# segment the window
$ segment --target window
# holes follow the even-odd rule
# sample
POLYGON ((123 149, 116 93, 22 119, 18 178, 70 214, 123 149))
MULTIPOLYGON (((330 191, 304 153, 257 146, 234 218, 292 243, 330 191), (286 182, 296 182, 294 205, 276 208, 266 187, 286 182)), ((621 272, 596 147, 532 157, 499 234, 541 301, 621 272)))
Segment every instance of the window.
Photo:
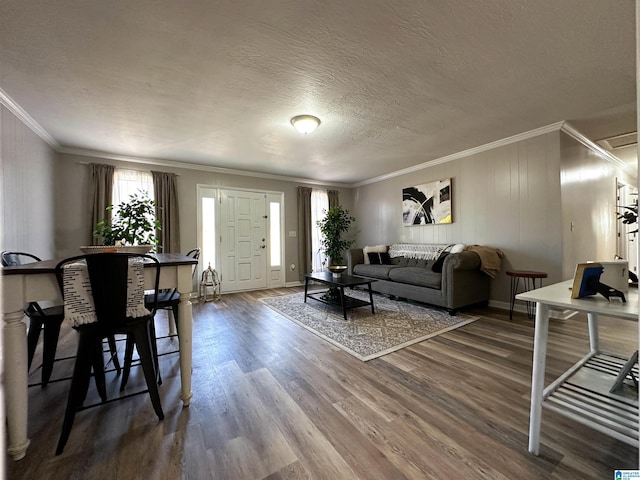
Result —
POLYGON ((154 199, 154 193, 153 178, 151 173, 142 171, 122 169, 115 169, 114 174, 113 186, 112 203, 114 206, 113 214, 117 215, 117 207, 120 203, 129 199, 130 195, 138 193, 142 190, 148 194, 149 198, 154 199))
POLYGON ((317 226, 317 222, 324 218, 329 205, 327 192, 323 190, 317 190, 313 189, 311 196, 311 216, 312 226, 311 230, 312 242, 312 272, 321 272, 326 268, 323 264, 325 258, 321 251, 321 233, 319 227, 317 226))
POLYGON ((202 264, 205 269, 209 266, 216 269, 216 232, 215 225, 216 203, 215 192, 210 189, 205 189, 201 194, 201 232, 202 238, 201 242, 202 248, 202 264))
POLYGON ((281 249, 280 206, 280 202, 269 202, 269 219, 270 225, 269 224, 270 267, 278 266, 281 266, 281 249))

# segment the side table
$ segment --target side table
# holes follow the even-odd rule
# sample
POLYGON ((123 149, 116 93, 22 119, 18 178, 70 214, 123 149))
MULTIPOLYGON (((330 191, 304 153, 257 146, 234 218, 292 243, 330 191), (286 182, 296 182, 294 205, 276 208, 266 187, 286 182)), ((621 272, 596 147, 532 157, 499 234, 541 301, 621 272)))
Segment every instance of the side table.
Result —
MULTIPOLYGON (((506 271, 506 275, 510 277, 510 313, 509 317, 511 321, 515 303, 515 297, 518 293, 518 290, 520 279, 523 279, 523 292, 542 287, 542 279, 548 276, 546 272, 519 270, 506 271), (536 280, 538 280, 538 284, 536 287, 536 280)), ((535 314, 535 307, 532 302, 526 302, 527 310, 527 314, 528 318, 533 319, 535 314)))

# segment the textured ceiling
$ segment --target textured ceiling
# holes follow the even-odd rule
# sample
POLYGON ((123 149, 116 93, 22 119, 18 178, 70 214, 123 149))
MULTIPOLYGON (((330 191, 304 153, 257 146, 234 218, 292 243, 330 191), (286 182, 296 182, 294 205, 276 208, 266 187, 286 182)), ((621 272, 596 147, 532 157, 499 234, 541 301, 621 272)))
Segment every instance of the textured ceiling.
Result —
POLYGON ((567 119, 592 140, 635 130, 635 3, 631 0, 388 0, 273 0, 234 1, 116 0, 89 2, 82 0, 3 0, 0 21, 0 88, 64 147, 98 150, 114 154, 170 160, 309 178, 330 182, 353 183, 392 172, 567 119), (308 113, 320 117, 323 123, 315 133, 303 137, 289 125, 291 116, 308 113))

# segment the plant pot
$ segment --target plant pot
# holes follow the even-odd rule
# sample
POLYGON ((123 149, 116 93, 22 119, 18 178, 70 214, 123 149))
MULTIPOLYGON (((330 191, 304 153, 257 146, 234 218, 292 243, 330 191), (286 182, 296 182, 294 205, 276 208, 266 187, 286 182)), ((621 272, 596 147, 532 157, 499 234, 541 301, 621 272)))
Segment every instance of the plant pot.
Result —
POLYGON ((343 265, 328 265, 328 269, 332 274, 334 278, 340 277, 343 272, 347 270, 347 266, 343 265))

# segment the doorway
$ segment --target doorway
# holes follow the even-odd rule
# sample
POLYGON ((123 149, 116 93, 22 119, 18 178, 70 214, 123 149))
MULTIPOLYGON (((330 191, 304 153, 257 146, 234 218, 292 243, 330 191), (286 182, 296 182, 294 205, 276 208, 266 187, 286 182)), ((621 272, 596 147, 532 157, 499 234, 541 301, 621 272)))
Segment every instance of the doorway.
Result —
POLYGON ((210 265, 219 273, 221 280, 221 293, 227 293, 285 286, 285 278, 283 242, 284 194, 280 192, 235 189, 198 185, 198 242, 202 251, 202 268, 206 268, 210 265))
MULTIPOLYGON (((628 261, 629 271, 638 274, 638 254, 637 249, 638 233, 629 233, 638 229, 638 223, 629 225, 623 223, 621 219, 617 220, 617 243, 616 248, 618 256, 628 261)), ((638 190, 634 186, 617 182, 616 212, 622 213, 626 210, 624 206, 629 206, 638 205, 638 190)))

